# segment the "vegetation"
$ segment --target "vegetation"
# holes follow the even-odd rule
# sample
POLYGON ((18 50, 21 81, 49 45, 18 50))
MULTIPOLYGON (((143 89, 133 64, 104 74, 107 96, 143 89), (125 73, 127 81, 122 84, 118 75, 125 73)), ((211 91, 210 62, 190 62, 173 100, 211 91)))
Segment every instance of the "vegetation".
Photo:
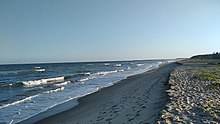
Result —
POLYGON ((220 82, 217 82, 213 83, 213 85, 218 86, 220 86, 220 82))
POLYGON ((220 53, 218 52, 214 52, 213 54, 199 55, 197 55, 190 58, 192 59, 220 59, 220 53))
POLYGON ((211 81, 215 81, 215 80, 219 79, 218 75, 210 74, 204 73, 206 74, 195 74, 196 78, 200 79, 201 80, 211 81))
POLYGON ((220 66, 219 61, 214 61, 210 63, 207 63, 205 67, 199 67, 194 70, 196 70, 194 74, 195 77, 200 80, 208 81, 212 81, 212 84, 209 86, 207 87, 211 88, 215 88, 220 87, 220 66))

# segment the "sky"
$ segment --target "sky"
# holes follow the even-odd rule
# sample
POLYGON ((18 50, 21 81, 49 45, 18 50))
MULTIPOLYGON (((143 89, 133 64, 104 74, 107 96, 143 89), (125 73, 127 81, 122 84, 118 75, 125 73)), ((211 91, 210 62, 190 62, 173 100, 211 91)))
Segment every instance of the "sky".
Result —
POLYGON ((176 58, 189 57, 198 54, 212 53, 215 51, 220 51, 220 0, 0 0, 0 64, 15 63, 61 62, 96 61, 147 59, 176 58))

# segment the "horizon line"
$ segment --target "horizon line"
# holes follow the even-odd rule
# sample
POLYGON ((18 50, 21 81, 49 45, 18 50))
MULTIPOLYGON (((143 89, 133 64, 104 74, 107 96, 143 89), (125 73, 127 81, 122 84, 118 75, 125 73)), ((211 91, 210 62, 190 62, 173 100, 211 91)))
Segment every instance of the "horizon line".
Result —
POLYGON ((87 61, 60 61, 54 62, 56 61, 52 62, 32 62, 16 63, 0 63, 0 65, 22 65, 37 64, 53 64, 68 63, 88 63, 101 62, 99 63, 104 62, 117 62, 130 61, 134 61, 149 60, 163 60, 178 59, 188 59, 185 57, 179 57, 177 58, 158 58, 142 59, 130 59, 114 60, 93 60, 89 61, 91 60, 87 61))

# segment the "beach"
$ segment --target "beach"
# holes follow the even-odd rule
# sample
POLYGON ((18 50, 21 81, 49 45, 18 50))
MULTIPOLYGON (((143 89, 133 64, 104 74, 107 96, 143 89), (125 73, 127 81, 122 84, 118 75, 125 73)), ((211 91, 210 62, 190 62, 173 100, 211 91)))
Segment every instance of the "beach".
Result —
MULTIPOLYGON (((133 123, 137 124, 137 123, 141 124, 148 123, 156 123, 158 118, 160 117, 160 112, 163 110, 168 99, 166 92, 168 88, 168 83, 170 73, 179 65, 176 63, 169 64, 163 65, 157 69, 152 70, 144 73, 128 77, 128 78, 120 81, 114 85, 109 87, 104 88, 92 94, 86 96, 79 99, 79 105, 73 108, 55 115, 46 118, 37 122, 37 123, 42 124, 58 123, 67 124, 72 123, 70 124, 75 124, 80 123, 78 124, 95 123, 93 124, 102 123, 133 123)), ((21 123, 35 123, 37 117, 34 119, 31 118, 21 123)))
POLYGON ((78 99, 87 95, 95 92, 105 87, 113 85, 119 81, 125 79, 130 76, 142 73, 160 67, 158 66, 167 62, 172 62, 172 60, 132 60, 130 61, 118 61, 98 62, 58 63, 27 64, 7 65, 0 65, 0 87, 1 91, 0 104, 0 123, 16 123, 21 122, 30 118, 32 121, 34 117, 38 117, 37 120, 48 117, 75 107, 78 103, 78 99), (39 69, 40 69, 45 71, 39 71, 39 69))

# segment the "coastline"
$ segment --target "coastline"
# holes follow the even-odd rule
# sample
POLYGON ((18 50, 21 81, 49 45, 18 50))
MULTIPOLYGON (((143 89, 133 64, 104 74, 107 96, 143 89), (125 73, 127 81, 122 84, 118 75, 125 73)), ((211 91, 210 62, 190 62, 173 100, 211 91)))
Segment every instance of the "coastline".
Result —
POLYGON ((168 87, 167 82, 169 78, 169 73, 179 64, 175 63, 170 63, 162 66, 156 69, 148 71, 143 73, 128 77, 127 79, 122 80, 115 84, 109 87, 103 88, 96 92, 83 97, 79 99, 79 103, 76 107, 72 108, 60 113, 48 117, 47 113, 53 112, 56 108, 63 107, 68 104, 69 106, 72 101, 68 101, 68 102, 61 105, 56 106, 53 108, 49 109, 41 114, 35 116, 21 122, 20 123, 56 123, 112 123, 132 122, 134 123, 138 122, 155 123, 159 116, 160 112, 163 108, 168 98, 167 97, 166 91, 168 87))

